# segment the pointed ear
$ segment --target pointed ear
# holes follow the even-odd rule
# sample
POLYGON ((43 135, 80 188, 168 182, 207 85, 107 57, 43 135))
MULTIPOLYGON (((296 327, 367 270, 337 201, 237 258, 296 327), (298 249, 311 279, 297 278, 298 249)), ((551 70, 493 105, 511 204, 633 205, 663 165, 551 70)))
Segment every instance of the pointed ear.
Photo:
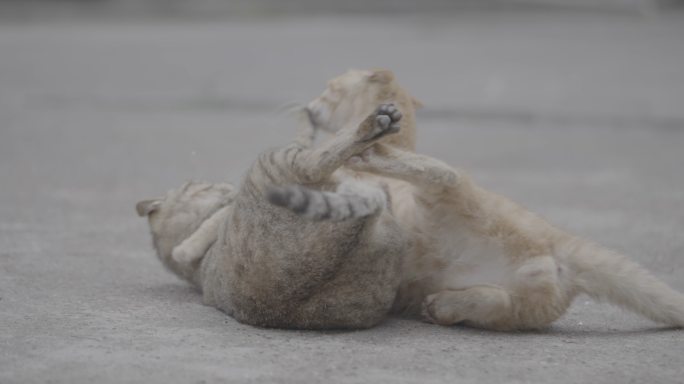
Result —
POLYGON ((383 84, 387 84, 394 80, 394 75, 392 71, 387 69, 377 69, 372 71, 368 78, 372 82, 378 82, 383 84))
POLYGON ((411 97, 411 100, 413 105, 415 109, 419 109, 424 107, 424 104, 419 100, 414 97, 411 97))
POLYGON ((161 200, 156 199, 147 200, 141 201, 136 204, 136 210, 138 215, 142 217, 147 216, 159 208, 161 204, 161 200))

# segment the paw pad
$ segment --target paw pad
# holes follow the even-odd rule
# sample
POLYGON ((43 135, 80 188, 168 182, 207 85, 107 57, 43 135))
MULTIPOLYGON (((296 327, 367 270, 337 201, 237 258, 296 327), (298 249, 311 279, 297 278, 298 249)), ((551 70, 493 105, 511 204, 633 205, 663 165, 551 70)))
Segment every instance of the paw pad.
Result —
POLYGON ((394 104, 381 104, 371 116, 372 119, 374 115, 373 128, 366 140, 375 140, 385 135, 398 132, 400 129, 399 121, 403 118, 401 113, 394 104))

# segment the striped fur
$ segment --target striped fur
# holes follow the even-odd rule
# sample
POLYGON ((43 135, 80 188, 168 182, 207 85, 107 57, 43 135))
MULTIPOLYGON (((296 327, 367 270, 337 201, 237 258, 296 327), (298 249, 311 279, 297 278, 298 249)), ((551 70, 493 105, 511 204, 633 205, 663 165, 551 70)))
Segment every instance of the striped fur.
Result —
POLYGON ((322 220, 341 221, 366 217, 380 212, 387 204, 387 199, 384 191, 358 182, 347 181, 338 188, 338 192, 319 191, 299 185, 272 188, 268 193, 268 199, 273 205, 284 207, 301 216, 314 220, 322 220))
MULTIPOLYGON (((356 183, 335 172, 351 157, 360 154, 386 135, 397 132, 401 116, 393 106, 383 105, 356 126, 350 126, 337 132, 335 136, 317 147, 312 147, 312 126, 303 127, 294 143, 283 148, 267 151, 258 156, 232 197, 230 204, 202 210, 201 214, 186 214, 202 208, 191 198, 168 198, 156 200, 155 209, 146 210, 153 205, 142 204, 139 211, 148 215, 154 238, 166 238, 162 261, 179 275, 186 276, 202 290, 204 302, 230 314, 239 321, 259 326, 312 329, 369 327, 381 321, 391 308, 399 282, 401 265, 408 246, 404 232, 387 209, 385 193, 378 187, 356 183), (168 233, 169 228, 183 227, 183 232, 168 233), (169 245, 177 247, 169 253, 169 245)), ((192 188, 174 194, 190 193, 192 188)))

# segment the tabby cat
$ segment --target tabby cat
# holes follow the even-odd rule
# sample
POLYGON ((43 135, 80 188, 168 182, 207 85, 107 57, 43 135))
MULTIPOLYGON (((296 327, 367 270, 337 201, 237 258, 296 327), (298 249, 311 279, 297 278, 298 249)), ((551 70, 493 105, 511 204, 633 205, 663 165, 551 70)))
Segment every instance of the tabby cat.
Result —
POLYGON ((316 148, 312 147, 314 127, 305 124, 294 143, 283 148, 262 153, 247 173, 238 189, 225 184, 217 185, 190 183, 178 191, 171 191, 165 198, 141 201, 137 206, 138 213, 149 218, 154 245, 162 262, 177 274, 201 288, 205 303, 219 308, 242 322, 258 326, 309 329, 344 328, 364 328, 373 326, 384 318, 393 304, 399 283, 401 266, 407 249, 407 238, 389 210, 386 193, 378 184, 357 181, 334 172, 351 157, 359 154, 387 135, 398 132, 401 115, 393 105, 382 105, 360 123, 341 128, 336 135, 316 148), (184 252, 172 252, 183 240, 184 252))

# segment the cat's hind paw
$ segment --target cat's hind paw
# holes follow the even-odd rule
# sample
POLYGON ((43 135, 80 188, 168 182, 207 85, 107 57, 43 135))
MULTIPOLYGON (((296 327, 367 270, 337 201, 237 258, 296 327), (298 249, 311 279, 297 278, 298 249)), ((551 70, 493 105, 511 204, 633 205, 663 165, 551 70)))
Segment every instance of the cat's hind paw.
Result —
POLYGON ((400 125, 399 123, 402 117, 401 113, 394 104, 389 103, 387 104, 382 104, 362 123, 361 128, 362 141, 374 141, 388 134, 397 133, 400 129, 400 125))

